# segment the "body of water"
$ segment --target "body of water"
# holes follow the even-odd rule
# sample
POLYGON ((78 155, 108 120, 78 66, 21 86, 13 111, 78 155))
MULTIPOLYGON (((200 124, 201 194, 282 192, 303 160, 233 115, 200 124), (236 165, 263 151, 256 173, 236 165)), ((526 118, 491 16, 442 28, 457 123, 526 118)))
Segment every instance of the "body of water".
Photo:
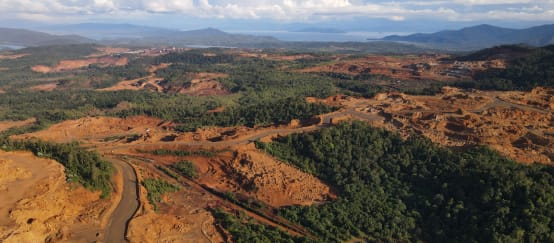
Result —
POLYGON ((358 32, 336 33, 325 33, 303 32, 275 31, 229 31, 229 33, 244 34, 262 36, 271 36, 284 41, 307 41, 330 42, 363 42, 369 39, 377 39, 382 38, 386 36, 393 35, 407 35, 412 33, 404 32, 358 32))
POLYGON ((22 46, 12 45, 0 44, 0 50, 4 49, 8 49, 15 50, 26 48, 22 46))

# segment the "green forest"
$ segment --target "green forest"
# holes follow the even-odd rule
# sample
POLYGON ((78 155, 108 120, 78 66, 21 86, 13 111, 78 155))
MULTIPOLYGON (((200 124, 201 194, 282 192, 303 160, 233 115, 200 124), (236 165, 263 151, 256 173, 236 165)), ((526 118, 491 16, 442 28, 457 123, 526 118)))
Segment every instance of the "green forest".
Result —
POLYGON ((320 205, 308 206, 296 206, 279 209, 280 215, 309 229, 323 242, 340 242, 356 238, 381 242, 554 242, 554 168, 541 165, 522 165, 508 159, 485 147, 476 147, 462 151, 439 147, 425 138, 413 137, 405 140, 393 133, 358 122, 350 124, 346 123, 311 133, 293 135, 276 139, 271 143, 257 143, 258 147, 277 157, 319 177, 339 192, 337 200, 320 205))
POLYGON ((111 163, 101 159, 99 153, 87 151, 85 148, 80 147, 78 143, 59 144, 41 141, 25 140, 12 140, 4 137, 0 139, 1 149, 6 151, 19 150, 32 151, 36 156, 48 158, 56 160, 64 166, 68 182, 74 182, 79 183, 88 189, 93 190, 101 190, 103 199, 108 197, 112 190, 110 181, 114 169, 111 163))
MULTIPOLYGON (((311 242, 311 241, 301 237, 296 237, 289 235, 289 234, 274 227, 255 223, 253 219, 243 214, 233 215, 222 210, 216 209, 211 211, 216 219, 217 224, 221 226, 233 236, 232 242, 243 243, 259 242, 260 243, 269 243, 280 242, 284 243, 288 242, 292 243, 297 242, 311 242)), ((228 243, 232 239, 225 239, 228 243)))
POLYGON ((462 58, 462 60, 483 60, 503 54, 506 55, 512 55, 516 58, 509 60, 505 69, 491 69, 479 72, 475 76, 475 81, 459 82, 455 85, 465 88, 472 88, 486 90, 530 90, 538 86, 554 87, 554 44, 540 48, 536 48, 517 46, 504 46, 487 49, 474 53, 462 58))

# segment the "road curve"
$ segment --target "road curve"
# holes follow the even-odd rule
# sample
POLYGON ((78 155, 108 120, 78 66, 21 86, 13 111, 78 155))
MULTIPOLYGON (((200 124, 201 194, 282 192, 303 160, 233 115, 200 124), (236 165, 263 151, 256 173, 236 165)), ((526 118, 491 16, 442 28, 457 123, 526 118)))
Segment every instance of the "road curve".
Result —
MULTIPOLYGON (((123 181, 123 188, 121 200, 111 216, 106 228, 105 233, 104 242, 115 243, 127 242, 126 237, 129 222, 139 207, 137 177, 133 168, 126 162, 114 157, 108 156, 107 159, 122 173, 123 181)), ((329 126, 332 119, 338 117, 349 115, 364 120, 373 121, 379 119, 378 115, 364 113, 351 110, 345 110, 322 115, 323 124, 313 126, 288 129, 274 129, 266 132, 260 133, 234 140, 227 141, 211 142, 206 141, 198 142, 163 142, 147 144, 133 144, 113 146, 98 150, 100 151, 105 150, 104 152, 118 148, 129 147, 151 146, 157 144, 163 145, 172 144, 176 144, 194 146, 204 146, 208 145, 215 146, 229 146, 249 143, 254 140, 277 134, 286 134, 306 132, 317 130, 329 126)))
POLYGON ((123 188, 121 200, 111 216, 110 220, 106 226, 104 242, 117 243, 128 242, 126 238, 128 223, 139 207, 137 177, 133 168, 127 163, 116 158, 109 157, 108 160, 113 163, 116 168, 121 172, 123 179, 123 188))

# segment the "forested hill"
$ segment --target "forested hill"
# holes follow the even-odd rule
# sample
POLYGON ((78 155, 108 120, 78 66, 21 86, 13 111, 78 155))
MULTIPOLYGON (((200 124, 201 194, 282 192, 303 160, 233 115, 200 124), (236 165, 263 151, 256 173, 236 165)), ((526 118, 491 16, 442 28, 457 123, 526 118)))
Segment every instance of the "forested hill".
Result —
POLYGON ((53 35, 41 32, 32 31, 28 30, 7 28, 0 28, 0 44, 6 44, 22 46, 39 46, 54 45, 75 44, 90 43, 94 43, 95 41, 81 36, 73 35, 53 35))
POLYGON ((453 49, 462 51, 466 51, 469 49, 476 50, 504 44, 525 44, 533 46, 542 46, 554 44, 554 24, 552 25, 545 25, 524 29, 515 29, 503 28, 490 25, 481 25, 465 28, 458 30, 449 30, 426 34, 419 33, 406 36, 399 36, 395 35, 382 38, 386 41, 398 41, 422 44, 433 47, 440 48, 453 49))
POLYGON ((506 68, 498 69, 490 69, 478 72, 474 76, 475 81, 461 82, 456 85, 466 88, 470 88, 500 90, 530 90, 536 86, 554 87, 554 44, 540 48, 536 48, 521 46, 503 46, 487 49, 465 56, 459 57, 458 60, 489 60, 497 58, 505 59, 507 63, 506 68))
POLYGON ((482 147, 472 148, 462 152, 440 147, 423 138, 415 137, 405 140, 390 132, 372 127, 360 122, 346 123, 316 132, 305 134, 296 134, 278 139, 271 143, 256 143, 259 147, 275 156, 319 177, 337 189, 339 197, 335 201, 321 205, 288 207, 280 210, 282 216, 305 227, 318 236, 318 242, 338 242, 350 240, 354 238, 371 242, 554 242, 554 167, 539 165, 522 165, 501 156, 492 150, 482 147))

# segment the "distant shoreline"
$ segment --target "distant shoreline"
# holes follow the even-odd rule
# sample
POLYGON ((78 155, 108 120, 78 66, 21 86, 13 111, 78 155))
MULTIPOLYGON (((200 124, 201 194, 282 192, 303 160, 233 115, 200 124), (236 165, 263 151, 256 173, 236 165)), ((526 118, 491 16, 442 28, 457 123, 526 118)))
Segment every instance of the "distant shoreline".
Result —
POLYGON ((250 31, 234 30, 229 31, 229 33, 238 34, 244 34, 264 36, 272 36, 282 41, 305 42, 362 42, 379 40, 384 37, 391 35, 404 35, 411 34, 413 33, 395 32, 355 32, 333 33, 309 32, 304 32, 281 30, 254 30, 250 31))
POLYGON ((17 50, 25 48, 24 46, 15 45, 5 44, 0 44, 0 50, 17 50))

